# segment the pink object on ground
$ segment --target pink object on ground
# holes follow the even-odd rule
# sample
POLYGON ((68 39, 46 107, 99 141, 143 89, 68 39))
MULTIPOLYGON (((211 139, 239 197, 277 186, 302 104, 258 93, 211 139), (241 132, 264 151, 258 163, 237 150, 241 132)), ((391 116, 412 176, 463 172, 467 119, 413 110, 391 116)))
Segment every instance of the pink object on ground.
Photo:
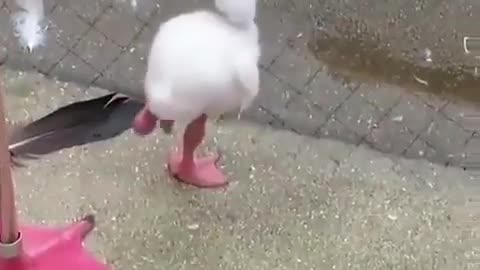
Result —
POLYGON ((105 270, 109 269, 106 266, 98 261, 89 253, 83 247, 83 240, 94 227, 94 221, 93 216, 88 216, 82 220, 66 227, 56 229, 37 226, 21 226, 20 228, 22 235, 23 245, 16 247, 14 246, 0 245, 0 269, 5 270, 105 270), (19 255, 9 259, 2 257, 8 257, 16 252, 15 248, 21 248, 19 255))

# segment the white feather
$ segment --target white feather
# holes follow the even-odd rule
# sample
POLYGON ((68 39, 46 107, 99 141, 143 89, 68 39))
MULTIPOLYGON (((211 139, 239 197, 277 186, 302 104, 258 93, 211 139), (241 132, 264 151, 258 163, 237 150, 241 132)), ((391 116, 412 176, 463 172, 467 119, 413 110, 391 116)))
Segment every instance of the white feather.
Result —
MULTIPOLYGON (((258 63, 260 52, 257 27, 252 16, 255 12, 256 0, 244 0, 242 5, 229 4, 236 0, 222 0, 221 10, 226 16, 222 16, 209 11, 198 11, 177 16, 162 24, 156 34, 149 54, 147 72, 145 79, 145 91, 148 109, 160 119, 173 120, 187 123, 204 113, 212 117, 217 117, 224 113, 240 109, 246 109, 251 103, 258 93, 259 87, 259 76, 258 63), (228 16, 233 13, 233 17, 228 16)), ((218 5, 220 0, 215 0, 218 5)))
MULTIPOLYGON (((128 3, 133 10, 136 11, 138 7, 138 3, 137 0, 132 0, 128 1, 128 3)), ((116 3, 123 5, 127 4, 127 0, 118 0, 114 2, 114 4, 118 4, 116 3)))
POLYGON ((31 51, 38 46, 44 44, 45 40, 45 27, 43 26, 44 14, 44 5, 43 0, 16 0, 17 4, 22 10, 17 12, 13 15, 12 19, 14 26, 15 35, 19 38, 20 45, 25 48, 31 51))
POLYGON ((131 5, 134 10, 136 10, 137 6, 137 0, 131 0, 131 5))

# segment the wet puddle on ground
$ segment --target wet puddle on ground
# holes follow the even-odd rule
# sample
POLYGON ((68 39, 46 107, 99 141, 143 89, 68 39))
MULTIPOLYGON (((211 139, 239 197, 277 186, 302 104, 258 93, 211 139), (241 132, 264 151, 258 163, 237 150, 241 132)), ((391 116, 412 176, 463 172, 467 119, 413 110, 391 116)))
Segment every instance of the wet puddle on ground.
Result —
POLYGON ((433 66, 428 50, 418 52, 420 61, 415 62, 404 59, 394 58, 387 50, 369 42, 356 40, 348 40, 323 36, 313 38, 309 43, 309 47, 320 60, 328 65, 331 69, 365 82, 383 82, 398 85, 410 91, 419 91, 426 92, 441 96, 451 100, 460 100, 472 103, 475 107, 480 107, 480 66, 477 71, 473 68, 438 68, 433 66))

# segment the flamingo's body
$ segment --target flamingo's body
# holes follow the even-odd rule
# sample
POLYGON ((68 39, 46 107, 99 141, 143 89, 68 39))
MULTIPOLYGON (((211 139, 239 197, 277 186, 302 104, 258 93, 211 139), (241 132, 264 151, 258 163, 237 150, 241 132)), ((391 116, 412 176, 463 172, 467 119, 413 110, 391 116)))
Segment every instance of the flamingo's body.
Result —
POLYGON ((254 21, 256 0, 216 0, 216 5, 223 15, 203 10, 177 16, 162 24, 154 37, 149 56, 147 73, 145 79, 146 106, 135 118, 134 127, 137 132, 145 134, 153 131, 158 118, 163 125, 171 125, 176 121, 189 123, 184 133, 183 153, 173 153, 170 159, 169 166, 172 172, 183 181, 199 186, 207 187, 225 184, 226 180, 222 173, 215 167, 215 158, 194 159, 193 152, 202 140, 205 132, 206 117, 215 118, 225 113, 248 107, 259 92, 259 73, 257 64, 260 56, 260 48, 258 40, 258 30, 254 21))

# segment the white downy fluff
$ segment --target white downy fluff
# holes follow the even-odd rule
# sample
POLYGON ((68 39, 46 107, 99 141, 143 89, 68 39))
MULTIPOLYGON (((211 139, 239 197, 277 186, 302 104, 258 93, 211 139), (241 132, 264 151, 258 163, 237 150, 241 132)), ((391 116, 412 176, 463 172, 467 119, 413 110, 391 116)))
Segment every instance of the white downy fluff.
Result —
POLYGON ((138 7, 138 3, 137 0, 128 0, 128 3, 127 0, 118 0, 113 3, 116 3, 120 4, 121 2, 121 5, 129 4, 129 6, 133 9, 131 10, 136 11, 138 7))
POLYGON ((258 30, 254 20, 256 9, 256 0, 215 0, 217 8, 224 16, 205 10, 201 10, 177 16, 163 23, 154 37, 148 60, 148 65, 145 80, 145 92, 148 109, 160 119, 173 120, 187 123, 204 113, 211 117, 217 117, 224 113, 246 109, 258 94, 259 88, 259 77, 258 62, 260 55, 260 50, 258 30))
POLYGON ((36 47, 43 44, 45 40, 45 27, 43 26, 44 14, 44 5, 43 0, 16 0, 17 4, 22 10, 15 13, 12 18, 14 26, 15 34, 19 39, 21 46, 31 51, 36 47))

